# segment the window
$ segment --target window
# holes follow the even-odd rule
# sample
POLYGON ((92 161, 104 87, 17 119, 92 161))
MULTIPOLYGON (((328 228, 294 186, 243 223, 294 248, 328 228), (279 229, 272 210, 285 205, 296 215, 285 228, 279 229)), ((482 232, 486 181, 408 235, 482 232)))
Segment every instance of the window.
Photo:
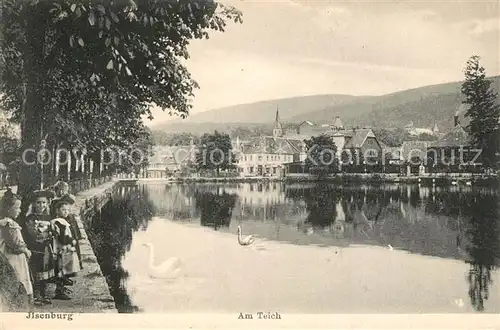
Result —
POLYGON ((277 168, 275 167, 273 167, 273 174, 276 174, 277 170, 277 168))
POLYGON ((253 167, 249 167, 248 170, 249 173, 253 173, 253 167))
POLYGON ((269 155, 267 155, 266 158, 267 161, 269 161, 269 155))
POLYGON ((262 157, 260 154, 258 157, 258 161, 262 161, 262 157))

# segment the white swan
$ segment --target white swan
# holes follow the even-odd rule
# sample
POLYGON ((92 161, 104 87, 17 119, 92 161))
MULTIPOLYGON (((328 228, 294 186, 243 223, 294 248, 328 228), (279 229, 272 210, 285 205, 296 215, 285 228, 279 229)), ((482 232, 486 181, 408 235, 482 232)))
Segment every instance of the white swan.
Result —
POLYGON ((391 246, 393 245, 388 244, 388 249, 392 251, 395 249, 391 246))
POLYGON ((252 235, 244 236, 242 236, 242 230, 240 225, 238 225, 238 243, 241 245, 249 245, 253 243, 255 241, 252 235))
POLYGON ((457 185, 457 181, 452 181, 451 184, 453 185, 457 185))
POLYGON ((178 277, 181 272, 181 260, 176 257, 172 257, 168 259, 159 265, 154 266, 154 246, 150 243, 145 243, 144 246, 148 247, 150 252, 149 257, 148 271, 148 275, 153 278, 159 278, 174 279, 178 277))
POLYGON ((467 186, 471 186, 472 184, 472 182, 471 181, 467 181, 466 184, 467 186))

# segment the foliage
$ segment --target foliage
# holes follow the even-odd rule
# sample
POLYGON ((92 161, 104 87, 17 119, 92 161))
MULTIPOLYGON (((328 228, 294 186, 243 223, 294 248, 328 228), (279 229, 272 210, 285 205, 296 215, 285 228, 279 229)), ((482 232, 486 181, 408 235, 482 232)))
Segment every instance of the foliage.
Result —
POLYGON ((153 141, 155 145, 174 146, 183 146, 190 145, 191 141, 196 144, 200 143, 199 142, 199 136, 194 134, 185 132, 177 133, 170 133, 159 130, 152 130, 153 141))
POLYGON ((341 158, 345 165, 346 164, 357 165, 364 164, 364 156, 362 152, 358 149, 354 148, 350 148, 352 149, 347 149, 343 150, 341 158))
MULTIPOLYGON (((17 161, 20 153, 19 149, 20 145, 20 141, 17 135, 17 129, 11 124, 7 118, 3 118, 2 114, 0 112, 0 162, 6 169, 0 168, 0 172, 5 172, 9 174, 11 179, 16 177, 17 175, 19 164, 17 161)), ((5 176, 3 176, 4 180, 5 183, 5 176)), ((0 186, 2 183, 0 180, 0 186)))
POLYGON ((331 225, 336 220, 337 214, 336 204, 340 201, 340 196, 338 192, 326 185, 319 184, 305 191, 304 196, 304 200, 308 214, 307 218, 305 220, 306 223, 310 223, 314 227, 318 227, 323 228, 331 225))
POLYGON ((490 291, 489 287, 492 283, 492 272, 496 271, 500 265, 500 216, 500 205, 498 197, 494 194, 480 194, 476 192, 466 196, 456 204, 471 206, 464 211, 459 209, 465 216, 465 249, 470 258, 467 262, 471 265, 467 279, 469 283, 469 295, 471 303, 475 310, 484 311, 484 304, 490 295, 490 291))
POLYGON ((232 151, 232 147, 231 140, 228 134, 220 133, 216 130, 213 134, 205 133, 200 139, 200 145, 199 150, 196 155, 196 165, 198 169, 205 170, 216 170, 218 176, 221 169, 222 170, 235 169, 235 156, 232 151))
POLYGON ((151 132, 149 129, 145 128, 142 132, 140 132, 139 136, 132 145, 129 146, 125 149, 113 147, 108 149, 111 153, 113 158, 106 157, 105 159, 109 164, 109 171, 116 171, 127 173, 134 173, 138 175, 142 169, 146 168, 149 164, 149 159, 153 154, 152 150, 153 142, 151 132))
MULTIPOLYGON (((187 46, 191 39, 208 38, 208 30, 224 31, 227 19, 241 22, 241 13, 231 7, 222 6, 214 1, 106 0, 80 0, 28 1, 4 0, 2 4, 2 47, 0 51, 0 81, 1 105, 8 111, 13 112, 15 117, 22 125, 22 148, 38 147, 42 139, 46 139, 49 146, 60 145, 63 141, 70 146, 83 146, 90 151, 109 147, 130 148, 141 136, 144 129, 141 117, 146 116, 152 118, 149 106, 156 105, 184 118, 188 113, 194 89, 198 86, 182 63, 180 58, 188 58, 187 46)), ((27 180, 35 180, 33 168, 25 168, 27 180)))
POLYGON ((483 149, 483 160, 486 166, 491 166, 495 164, 497 159, 497 154, 500 150, 500 106, 497 102, 498 94, 491 89, 491 81, 486 79, 485 69, 480 64, 480 56, 472 56, 467 62, 465 70, 465 80, 462 85, 462 94, 464 97, 463 103, 468 106, 466 116, 470 117, 470 122, 468 128, 476 146, 477 147, 483 149))
POLYGON ((308 156, 306 159, 306 166, 319 175, 324 175, 335 172, 338 170, 337 147, 333 141, 332 137, 327 135, 321 135, 317 136, 314 136, 309 139, 304 141, 305 142, 308 156))
POLYGON ((250 124, 246 125, 227 123, 186 123, 180 123, 175 127, 165 126, 165 128, 157 129, 153 129, 153 134, 156 145, 188 145, 192 137, 195 144, 199 143, 200 135, 206 132, 212 132, 215 130, 228 133, 234 140, 237 136, 241 140, 245 140, 263 135, 267 136, 272 135, 272 128, 270 125, 262 124, 250 124), (181 127, 182 127, 182 132, 172 130, 181 127))

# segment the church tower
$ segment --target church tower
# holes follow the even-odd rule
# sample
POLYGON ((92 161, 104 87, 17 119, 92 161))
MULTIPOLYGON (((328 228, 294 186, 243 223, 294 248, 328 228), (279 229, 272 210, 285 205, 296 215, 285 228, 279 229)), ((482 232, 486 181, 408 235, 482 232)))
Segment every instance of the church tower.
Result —
POLYGON ((435 123, 433 130, 434 135, 437 135, 435 136, 439 135, 440 131, 439 133, 439 129, 437 123, 435 123))
POLYGON ((279 111, 277 106, 276 115, 276 116, 273 128, 273 137, 275 138, 284 136, 283 135, 283 130, 282 125, 279 119, 279 111))

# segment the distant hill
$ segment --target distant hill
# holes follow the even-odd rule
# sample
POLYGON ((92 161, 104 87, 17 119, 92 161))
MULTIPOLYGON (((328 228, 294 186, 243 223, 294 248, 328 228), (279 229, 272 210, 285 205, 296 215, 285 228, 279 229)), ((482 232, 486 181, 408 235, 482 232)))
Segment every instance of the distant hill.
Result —
MULTIPOLYGON (((322 95, 309 96, 272 100, 215 109, 193 115, 184 120, 174 120, 154 126, 151 129, 167 132, 186 132, 198 134, 215 130, 230 131, 242 126, 255 127, 272 126, 277 105, 279 108, 280 116, 283 122, 298 122, 309 120, 316 124, 330 123, 335 116, 340 116, 345 126, 402 127, 412 121, 416 127, 425 127, 432 128, 436 122, 441 130, 445 130, 453 125, 453 116, 460 104, 460 95, 461 81, 443 84, 427 86, 378 96, 322 95)), ((488 78, 493 80, 492 87, 500 94, 500 76, 488 78)), ((463 123, 465 118, 460 118, 463 123)))
POLYGON ((193 114, 185 119, 177 119, 160 124, 152 126, 152 129, 161 129, 164 127, 171 127, 178 124, 207 123, 220 123, 222 118, 230 119, 231 123, 268 123, 274 120, 276 109, 279 108, 280 118, 285 119, 293 117, 301 114, 308 113, 327 107, 333 107, 351 102, 356 99, 362 99, 367 97, 361 96, 328 94, 326 95, 315 95, 289 98, 270 100, 224 107, 193 114))
MULTIPOLYGON (((331 121, 332 116, 340 116, 345 126, 401 127, 403 127, 411 121, 418 127, 425 127, 432 128, 436 122, 440 128, 446 129, 453 126, 453 116, 461 104, 460 97, 461 82, 453 82, 444 84, 428 86, 360 100, 355 100, 346 104, 322 109, 308 114, 304 114, 293 117, 289 120, 299 122, 306 119, 316 123, 327 123, 331 121)), ((496 92, 500 94, 500 76, 488 78, 493 80, 492 87, 496 92)), ((466 121, 462 113, 460 117, 462 124, 466 121)))

